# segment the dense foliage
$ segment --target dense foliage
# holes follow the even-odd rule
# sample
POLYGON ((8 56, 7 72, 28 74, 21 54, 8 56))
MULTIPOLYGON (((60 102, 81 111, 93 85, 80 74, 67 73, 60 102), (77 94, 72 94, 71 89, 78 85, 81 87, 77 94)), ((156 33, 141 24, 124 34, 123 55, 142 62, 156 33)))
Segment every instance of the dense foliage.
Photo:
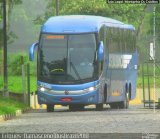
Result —
MULTIPOLYGON (((21 4, 22 2, 22 0, 6 0, 6 4, 8 5, 8 8, 6 8, 6 12, 7 18, 6 16, 7 20, 7 29, 9 26, 9 20, 8 20, 10 15, 12 11, 13 6, 16 4, 21 4)), ((3 19, 3 0, 0 0, 0 6, 1 4, 0 9, 0 22, 2 25, 3 19)), ((0 28, 0 50, 2 46, 3 36, 3 28, 0 28)), ((7 35, 8 39, 9 40, 12 38, 16 38, 16 34, 13 33, 15 32, 8 32, 8 37, 7 35)))
MULTIPOLYGON (((62 15, 76 14, 87 15, 97 15, 114 18, 123 22, 133 24, 137 29, 141 23, 141 20, 138 19, 140 19, 144 16, 145 12, 146 5, 142 4, 133 5, 131 4, 108 4, 107 5, 106 0, 83 0, 79 1, 71 0, 59 0, 59 14, 62 15)), ((51 16, 54 16, 56 13, 52 11, 56 11, 56 1, 54 0, 49 0, 47 10, 44 16, 40 15, 39 16, 35 22, 41 24, 47 19, 51 16)))

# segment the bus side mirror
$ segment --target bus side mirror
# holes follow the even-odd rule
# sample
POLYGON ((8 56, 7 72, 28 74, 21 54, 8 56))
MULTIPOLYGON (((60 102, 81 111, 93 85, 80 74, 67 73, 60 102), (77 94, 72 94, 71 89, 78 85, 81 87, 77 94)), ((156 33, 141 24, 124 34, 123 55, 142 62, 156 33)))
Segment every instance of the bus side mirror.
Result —
POLYGON ((104 46, 102 40, 99 44, 98 53, 98 59, 99 61, 103 61, 104 59, 104 46))
POLYGON ((37 46, 38 46, 38 42, 33 44, 32 45, 29 50, 29 60, 32 61, 34 60, 34 52, 37 46))

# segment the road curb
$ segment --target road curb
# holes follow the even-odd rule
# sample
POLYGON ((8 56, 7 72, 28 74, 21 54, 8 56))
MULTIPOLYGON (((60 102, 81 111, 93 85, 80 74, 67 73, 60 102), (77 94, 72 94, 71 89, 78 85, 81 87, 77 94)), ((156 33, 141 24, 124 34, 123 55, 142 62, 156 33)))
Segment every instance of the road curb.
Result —
POLYGON ((18 116, 22 115, 22 114, 31 110, 31 108, 25 108, 27 109, 20 110, 16 110, 16 112, 14 113, 2 115, 0 115, 0 122, 10 120, 18 116))

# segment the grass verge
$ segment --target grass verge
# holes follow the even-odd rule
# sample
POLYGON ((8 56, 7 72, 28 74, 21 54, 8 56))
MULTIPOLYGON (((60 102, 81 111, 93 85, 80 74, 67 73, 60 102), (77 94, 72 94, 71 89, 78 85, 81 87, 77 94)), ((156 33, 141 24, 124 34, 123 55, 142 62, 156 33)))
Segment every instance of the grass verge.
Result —
POLYGON ((19 110, 23 109, 28 108, 25 104, 18 102, 16 100, 9 98, 0 97, 0 115, 11 114, 15 114, 17 110, 19 110))
MULTIPOLYGON (((23 93, 24 92, 22 84, 22 76, 9 76, 8 79, 8 88, 9 92, 19 93, 23 93)), ((35 76, 31 76, 30 79, 30 90, 31 92, 35 92, 37 88, 37 78, 35 76)), ((3 90, 3 79, 1 75, 0 78, 0 90, 3 90)))

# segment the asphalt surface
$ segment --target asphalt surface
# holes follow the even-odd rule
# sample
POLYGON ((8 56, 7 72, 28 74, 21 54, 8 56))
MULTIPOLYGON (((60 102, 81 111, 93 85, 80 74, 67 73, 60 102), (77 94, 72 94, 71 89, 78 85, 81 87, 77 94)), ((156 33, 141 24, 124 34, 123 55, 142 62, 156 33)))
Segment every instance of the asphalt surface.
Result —
MULTIPOLYGON (((17 117, 14 119, 3 122, 0 123, 0 133, 112 133, 118 137, 120 137, 118 133, 136 133, 135 136, 138 132, 142 136, 141 134, 155 133, 160 133, 160 110, 157 109, 154 114, 153 109, 144 109, 142 105, 133 105, 128 109, 110 109, 109 107, 105 107, 103 111, 97 111, 92 107, 88 107, 83 111, 75 111, 73 112, 68 110, 68 108, 64 107, 55 110, 55 112, 47 113, 45 109, 32 110, 29 112, 17 117)), ((95 136, 105 136, 106 138, 106 134, 95 134, 95 136)), ((160 139, 160 134, 159 137, 160 139)))

